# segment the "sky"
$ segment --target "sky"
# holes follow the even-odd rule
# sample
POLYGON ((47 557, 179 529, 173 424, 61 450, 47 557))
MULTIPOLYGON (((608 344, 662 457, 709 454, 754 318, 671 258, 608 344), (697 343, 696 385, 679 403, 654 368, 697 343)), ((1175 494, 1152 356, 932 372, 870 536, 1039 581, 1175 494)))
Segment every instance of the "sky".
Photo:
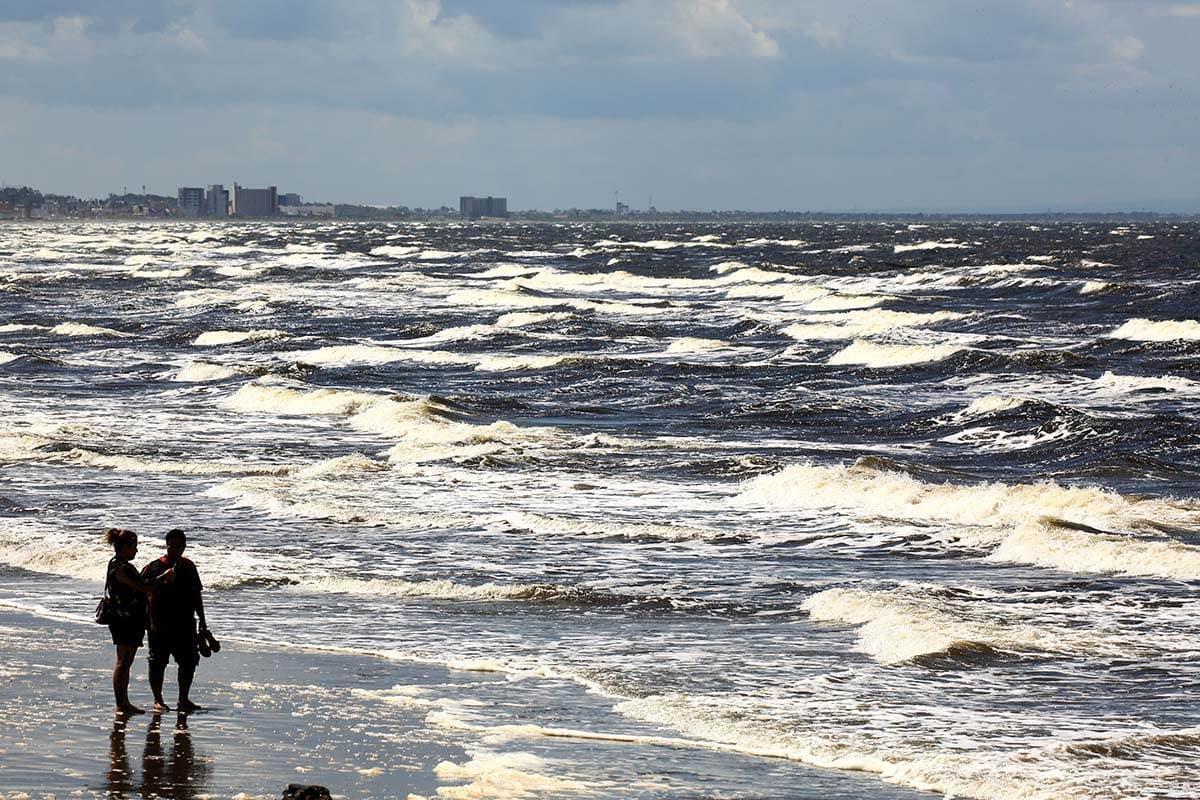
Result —
POLYGON ((209 184, 276 185, 310 200, 437 207, 466 194, 507 196, 510 209, 610 207, 619 199, 635 208, 686 209, 905 211, 1200 210, 1200 4, 1146 0, 336 0, 0 0, 0 183, 89 196, 134 189, 173 195, 177 187, 209 184))

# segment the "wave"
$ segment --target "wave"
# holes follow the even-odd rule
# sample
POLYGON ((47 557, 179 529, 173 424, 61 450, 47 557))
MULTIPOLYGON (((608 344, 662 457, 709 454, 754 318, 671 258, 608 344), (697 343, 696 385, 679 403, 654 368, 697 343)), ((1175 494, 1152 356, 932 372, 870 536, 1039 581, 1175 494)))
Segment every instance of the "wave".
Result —
POLYGON ((1031 402, 1029 398, 1009 396, 1002 396, 990 395, 975 399, 967 407, 953 415, 951 419, 958 420, 990 415, 1016 409, 1031 402))
POLYGON ((592 248, 603 249, 635 249, 668 250, 679 248, 687 248, 704 247, 722 249, 729 249, 734 246, 714 241, 685 241, 663 240, 633 241, 622 241, 607 239, 595 243, 592 248))
POLYGON ((939 601, 932 591, 889 591, 836 588, 823 591, 807 599, 802 606, 815 621, 840 622, 861 626, 856 648, 882 664, 895 664, 933 656, 969 660, 1001 653, 1024 654, 1062 653, 1087 657, 1106 655, 1131 655, 1129 647, 1102 637, 1054 626, 1042 626, 1018 622, 999 613, 993 604, 977 611, 962 603, 951 605, 939 601))
POLYGON ((209 331, 198 335, 192 344, 196 346, 216 346, 234 344, 250 341, 257 341, 270 339, 283 338, 289 336, 286 332, 274 329, 259 329, 244 331, 209 331))
POLYGON ((933 240, 910 245, 900 244, 894 245, 893 252, 898 254, 906 252, 919 251, 942 249, 967 249, 969 245, 952 240, 940 241, 931 241, 933 240))
POLYGON ((726 298, 733 299, 769 299, 808 304, 821 299, 831 294, 827 289, 815 286, 791 284, 753 284, 744 286, 735 286, 728 289, 725 294, 726 298))
POLYGON ((897 329, 932 325, 964 318, 966 314, 942 311, 930 313, 901 312, 883 309, 862 310, 843 313, 808 317, 801 322, 782 329, 784 334, 799 340, 826 339, 852 339, 886 332, 897 329))
MULTIPOLYGON (((879 295, 852 295, 831 293, 815 298, 806 304, 806 309, 813 311, 845 311, 872 308, 891 298, 879 295)), ((950 312, 937 312, 941 313, 952 313, 950 312)))
POLYGON ((1143 318, 1135 318, 1126 322, 1108 334, 1108 338, 1119 338, 1140 341, 1153 341, 1158 342, 1180 340, 1200 340, 1200 322, 1193 320, 1172 320, 1154 321, 1143 318))
POLYGON ((834 365, 860 365, 875 368, 897 367, 941 361, 967 349, 956 344, 922 345, 883 344, 864 340, 856 340, 850 345, 832 356, 827 363, 834 365))
POLYGON ((331 415, 343 417, 351 427, 400 441, 388 451, 390 461, 431 461, 464 454, 461 447, 491 445, 486 452, 496 452, 508 445, 545 441, 558 435, 554 429, 518 427, 503 420, 485 426, 451 419, 452 410, 432 398, 406 399, 364 392, 328 388, 305 390, 253 382, 243 386, 225 402, 226 407, 236 411, 303 416, 312 415, 331 415))
POLYGON ((0 365, 4 365, 12 362, 22 357, 21 354, 16 354, 6 351, 0 351, 0 365))
POLYGON ((531 512, 511 512, 502 518, 503 522, 512 529, 531 531, 538 534, 613 537, 636 541, 656 541, 679 542, 695 540, 713 540, 727 537, 729 532, 674 524, 642 522, 623 522, 609 518, 602 520, 591 520, 580 518, 553 517, 531 512))
POLYGON ((1079 293, 1083 295, 1096 294, 1105 292, 1112 287, 1112 283, 1101 281, 1087 281, 1081 286, 1079 293))
MULTIPOLYGON (((112 547, 103 542, 101 532, 103 524, 98 524, 95 531, 66 531, 34 520, 24 519, 19 521, 0 520, 0 562, 9 566, 34 572, 102 583, 106 579, 107 564, 112 555, 112 547)), ((206 544, 195 537, 189 537, 188 554, 199 568, 208 589, 224 589, 252 583, 282 582, 299 567, 299 561, 274 553, 268 557, 206 544)), ((143 554, 150 560, 150 551, 157 549, 157 542, 151 544, 150 536, 143 536, 143 554)), ((121 524, 121 520, 112 520, 105 524, 121 524)))
POLYGON ((572 318, 573 314, 566 312, 511 312, 501 316, 496 320, 495 325, 504 328, 522 327, 539 324, 544 322, 563 321, 572 318))
POLYGON ((372 248, 369 252, 371 255, 395 258, 399 259, 415 255, 421 252, 423 248, 419 246, 384 245, 372 248))
POLYGON ((1117 375, 1110 371, 1106 372, 1092 382, 1095 387, 1118 393, 1157 392, 1181 392, 1194 393, 1200 391, 1200 382, 1193 381, 1185 378, 1166 375, 1158 377, 1149 377, 1117 375))
POLYGON ((0 325, 0 333, 8 333, 35 330, 48 330, 45 326, 32 324, 12 323, 0 325))
POLYGON ((559 366, 568 361, 579 360, 579 357, 568 354, 553 355, 524 354, 526 355, 484 355, 477 358, 475 369, 479 371, 492 371, 496 372, 545 369, 559 366))
POLYGON ((50 333, 58 335, 77 337, 98 336, 131 337, 135 335, 107 328, 88 325, 83 323, 71 322, 65 322, 51 328, 50 333))
POLYGON ((925 483, 901 472, 885 471, 861 462, 851 466, 792 465, 773 475, 756 477, 745 484, 738 501, 774 508, 842 509, 854 515, 942 523, 949 526, 944 534, 962 545, 989 550, 992 559, 1078 572, 1109 573, 1200 581, 1200 548, 1161 538, 1162 529, 1200 529, 1200 504, 1193 500, 1138 498, 1094 487, 1066 487, 1049 481, 1032 484, 983 483, 979 484, 925 483), (1133 533, 1110 533, 1117 529, 1133 533))
POLYGON ((224 380, 240 374, 237 369, 214 363, 194 361, 186 364, 175 373, 171 379, 178 382, 212 382, 224 380))
POLYGON ((721 340, 692 337, 682 337, 673 341, 666 349, 666 354, 700 354, 716 352, 730 349, 734 346, 721 340))
MULTIPOLYGON (((1085 762, 1063 742, 1013 752, 1009 747, 985 751, 961 749, 963 737, 973 738, 977 730, 963 727, 971 722, 938 717, 928 721, 942 728, 913 730, 908 723, 879 728, 864 721, 860 697, 844 703, 856 711, 844 714, 824 696, 829 689, 794 703, 790 711, 806 721, 827 718, 833 713, 836 721, 785 727, 747 712, 745 698, 738 697, 738 708, 710 697, 672 693, 622 701, 615 708, 632 718, 674 730, 707 746, 760 757, 781 758, 827 769, 872 773, 889 782, 940 795, 988 800, 1119 800, 1128 796, 1125 787, 1131 762, 1094 758, 1085 762)), ((1186 784, 1165 780, 1152 760, 1141 767, 1146 781, 1169 790, 1186 784)), ((1191 750, 1192 728, 1178 734, 1191 750)), ((884 711, 909 711, 880 700, 884 711)), ((927 709, 912 710, 920 717, 928 716, 927 709)), ((1179 779, 1186 782, 1186 772, 1176 769, 1179 779)), ((1002 728, 995 732, 1002 739, 1002 728)))

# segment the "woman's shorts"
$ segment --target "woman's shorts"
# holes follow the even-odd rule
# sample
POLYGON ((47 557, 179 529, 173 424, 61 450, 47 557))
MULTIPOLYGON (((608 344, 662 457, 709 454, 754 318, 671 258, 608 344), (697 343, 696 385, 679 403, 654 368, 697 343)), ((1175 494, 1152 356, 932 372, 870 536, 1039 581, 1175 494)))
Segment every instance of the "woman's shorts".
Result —
POLYGON ((109 625, 113 645, 139 647, 143 644, 145 629, 144 624, 140 621, 121 621, 109 625))

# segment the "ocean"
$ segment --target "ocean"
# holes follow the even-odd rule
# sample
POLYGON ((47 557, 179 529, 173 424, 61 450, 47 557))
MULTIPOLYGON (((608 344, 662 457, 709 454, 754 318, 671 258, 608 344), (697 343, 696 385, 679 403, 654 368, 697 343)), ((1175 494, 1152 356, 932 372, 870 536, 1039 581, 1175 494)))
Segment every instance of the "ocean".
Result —
POLYGON ((224 636, 445 665, 490 676, 438 701, 428 722, 525 752, 548 738, 589 744, 557 749, 548 796, 677 797, 800 797, 797 782, 852 770, 864 779, 849 796, 901 798, 921 790, 977 799, 1194 798, 1200 790, 1200 449, 1200 223, 1011 222, 670 224, 98 223, 0 226, 0 604, 82 620, 94 605, 108 557, 99 531, 114 524, 139 530, 146 560, 167 528, 183 527, 204 580, 211 625, 224 636), (711 762, 650 782, 644 772, 727 754, 761 757, 762 772, 724 773, 711 762), (623 759, 621 741, 666 745, 658 766, 623 759))

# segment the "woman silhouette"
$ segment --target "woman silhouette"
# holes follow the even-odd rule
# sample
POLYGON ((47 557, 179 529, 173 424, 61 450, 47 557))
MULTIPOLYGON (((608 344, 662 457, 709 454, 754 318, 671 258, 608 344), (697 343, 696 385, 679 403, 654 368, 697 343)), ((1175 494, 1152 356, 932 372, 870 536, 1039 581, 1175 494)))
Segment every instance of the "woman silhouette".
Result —
POLYGON ((114 548, 114 556, 108 563, 105 591, 110 601, 111 619, 108 626, 116 649, 116 657, 113 673, 113 689, 118 712, 144 714, 144 710, 132 704, 128 696, 130 670, 137 650, 142 644, 146 626, 146 597, 160 585, 171 582, 174 578, 173 568, 152 580, 143 579, 131 562, 136 555, 138 545, 136 533, 128 529, 110 528, 104 534, 106 542, 114 548))

